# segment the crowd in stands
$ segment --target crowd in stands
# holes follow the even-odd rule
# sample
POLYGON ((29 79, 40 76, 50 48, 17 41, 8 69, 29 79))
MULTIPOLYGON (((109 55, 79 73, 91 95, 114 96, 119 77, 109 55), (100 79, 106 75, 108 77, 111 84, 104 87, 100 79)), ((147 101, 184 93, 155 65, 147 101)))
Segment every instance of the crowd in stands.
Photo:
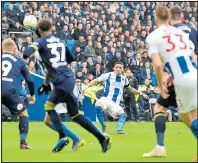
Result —
MULTIPOLYGON (((119 61, 123 62, 125 68, 130 69, 133 75, 137 80, 139 86, 141 85, 144 91, 150 94, 149 89, 152 88, 152 93, 155 93, 155 89, 157 86, 156 77, 153 69, 153 65, 151 59, 148 55, 147 49, 146 38, 151 32, 157 28, 155 22, 154 13, 156 5, 161 4, 170 7, 175 5, 180 6, 184 14, 184 23, 188 24, 197 30, 197 2, 115 2, 35 2, 11 2, 2 2, 2 38, 10 37, 16 42, 18 49, 18 53, 21 57, 25 48, 29 46, 33 41, 33 34, 29 35, 21 35, 17 32, 31 32, 23 28, 23 20, 26 13, 34 14, 38 19, 45 18, 52 20, 53 24, 53 35, 57 37, 66 44, 75 57, 77 61, 71 63, 70 67, 79 81, 86 84, 93 79, 98 77, 103 73, 108 72, 113 70, 113 66, 115 62, 119 61)), ((29 70, 40 75, 44 75, 44 69, 41 63, 36 58, 31 58, 28 63, 29 70)), ((139 98, 140 105, 144 108, 144 99, 139 98)))

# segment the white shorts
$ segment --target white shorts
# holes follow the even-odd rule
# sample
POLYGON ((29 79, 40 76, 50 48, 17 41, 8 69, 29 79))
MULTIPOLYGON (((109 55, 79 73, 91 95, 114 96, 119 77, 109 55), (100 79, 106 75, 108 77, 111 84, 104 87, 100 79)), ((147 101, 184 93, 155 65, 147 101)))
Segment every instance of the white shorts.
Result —
POLYGON ((102 103, 104 107, 105 108, 103 108, 105 112, 108 112, 111 116, 115 118, 119 116, 118 115, 117 113, 120 111, 124 111, 123 108, 111 100, 107 99, 107 97, 101 97, 96 103, 96 104, 98 103, 102 103))
POLYGON ((178 107, 178 112, 182 113, 186 113, 191 111, 197 109, 197 74, 195 73, 189 73, 185 75, 180 79, 178 79, 174 81, 176 96, 177 103, 178 107))

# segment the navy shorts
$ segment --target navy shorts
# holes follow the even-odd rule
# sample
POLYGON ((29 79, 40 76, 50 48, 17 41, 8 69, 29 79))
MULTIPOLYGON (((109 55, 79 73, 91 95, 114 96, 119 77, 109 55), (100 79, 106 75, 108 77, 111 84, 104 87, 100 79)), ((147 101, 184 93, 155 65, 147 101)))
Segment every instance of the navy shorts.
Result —
POLYGON ((6 91, 3 91, 2 94, 2 104, 4 104, 10 111, 12 115, 18 115, 25 110, 26 110, 25 104, 24 103, 18 94, 16 90, 10 90, 6 91))
POLYGON ((52 92, 51 93, 48 99, 48 101, 49 101, 55 104, 62 103, 66 102, 65 103, 67 104, 67 108, 68 112, 71 117, 72 117, 79 113, 78 112, 79 109, 77 97, 74 95, 73 91, 75 84, 75 80, 73 76, 71 77, 69 77, 64 80, 57 83, 54 83, 52 92))
POLYGON ((159 97, 157 101, 157 103, 166 108, 170 107, 168 106, 172 106, 176 108, 177 108, 176 96, 175 92, 174 85, 172 85, 168 87, 169 95, 170 96, 166 99, 163 99, 161 95, 159 97))

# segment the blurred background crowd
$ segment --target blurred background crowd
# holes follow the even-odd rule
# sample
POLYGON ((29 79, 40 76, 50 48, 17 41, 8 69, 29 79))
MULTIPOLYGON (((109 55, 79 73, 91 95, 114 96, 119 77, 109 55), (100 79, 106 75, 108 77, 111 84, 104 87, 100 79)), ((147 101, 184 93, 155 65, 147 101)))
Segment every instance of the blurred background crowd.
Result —
MULTIPOLYGON (((113 70, 114 63, 118 61, 123 62, 131 86, 142 91, 149 96, 150 99, 155 98, 159 95, 156 78, 151 59, 148 55, 147 49, 146 38, 151 32, 157 28, 155 22, 154 13, 156 5, 161 4, 169 7, 174 6, 180 6, 184 15, 184 22, 197 30, 197 2, 112 2, 38 2, 2 2, 2 39, 10 37, 16 42, 18 49, 17 55, 22 56, 23 52, 34 40, 32 31, 24 29, 23 24, 23 20, 26 13, 34 14, 38 20, 41 18, 47 18, 52 20, 53 24, 53 35, 59 38, 70 50, 76 58, 76 62, 71 62, 70 67, 76 78, 77 96, 81 93, 80 89, 82 85, 87 83, 102 74, 113 70)), ((132 97, 126 93, 123 102, 125 108, 128 115, 128 120, 140 120, 141 114, 150 119, 151 110, 149 109, 152 104, 141 96, 137 97, 132 97)), ((28 67, 30 72, 43 76, 45 69, 41 62, 36 58, 32 57, 28 62, 28 67)), ((175 120, 174 117, 177 117, 177 108, 170 108, 167 113, 169 121, 175 120)))

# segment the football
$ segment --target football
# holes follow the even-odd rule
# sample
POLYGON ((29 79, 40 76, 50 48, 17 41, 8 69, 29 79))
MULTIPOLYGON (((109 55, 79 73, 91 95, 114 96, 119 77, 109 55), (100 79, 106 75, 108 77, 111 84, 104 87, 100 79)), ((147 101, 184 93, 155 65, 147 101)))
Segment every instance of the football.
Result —
POLYGON ((38 22, 36 17, 33 15, 27 14, 29 15, 26 15, 23 21, 23 24, 26 29, 31 29, 36 27, 37 26, 37 22, 38 22))

